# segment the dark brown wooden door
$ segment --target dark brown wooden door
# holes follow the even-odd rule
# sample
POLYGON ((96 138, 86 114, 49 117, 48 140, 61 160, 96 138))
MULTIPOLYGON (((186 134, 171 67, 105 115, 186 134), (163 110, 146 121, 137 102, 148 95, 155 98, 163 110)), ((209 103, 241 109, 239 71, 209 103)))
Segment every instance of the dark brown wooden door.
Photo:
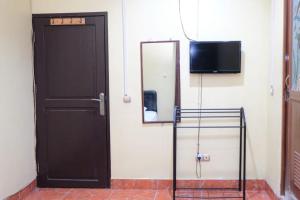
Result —
POLYGON ((35 69, 36 91, 37 162, 38 166, 38 186, 43 187, 110 187, 110 166, 108 92, 107 40, 107 18, 105 13, 89 14, 43 15, 33 15, 33 22, 35 37, 35 69), (52 19, 59 23, 51 25, 52 19))
POLYGON ((300 0, 287 0, 287 22, 286 43, 287 65, 285 85, 286 93, 286 128, 287 138, 286 153, 287 151, 286 160, 286 194, 288 199, 293 199, 295 198, 300 199, 300 0))

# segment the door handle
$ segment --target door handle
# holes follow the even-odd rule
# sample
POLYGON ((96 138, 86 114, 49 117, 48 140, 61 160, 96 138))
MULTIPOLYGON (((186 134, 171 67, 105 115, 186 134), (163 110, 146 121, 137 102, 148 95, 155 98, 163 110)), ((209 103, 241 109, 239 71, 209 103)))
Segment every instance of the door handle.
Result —
POLYGON ((100 116, 105 116, 105 95, 104 93, 100 93, 99 95, 99 99, 92 99, 90 100, 99 102, 99 110, 100 116))

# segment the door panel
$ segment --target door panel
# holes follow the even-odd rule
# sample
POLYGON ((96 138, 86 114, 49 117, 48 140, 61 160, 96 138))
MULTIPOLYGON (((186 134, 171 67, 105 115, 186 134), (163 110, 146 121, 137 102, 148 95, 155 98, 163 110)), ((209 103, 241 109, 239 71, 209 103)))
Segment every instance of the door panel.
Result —
POLYGON ((289 155, 290 153, 290 189, 293 194, 299 199, 300 197, 300 122, 300 97, 299 92, 291 91, 291 95, 289 101, 290 107, 291 107, 289 115, 290 125, 290 132, 289 134, 291 139, 290 140, 289 149, 290 147, 289 155))
POLYGON ((96 45, 95 40, 95 26, 71 26, 67 27, 57 26, 50 26, 45 28, 45 48, 47 49, 46 54, 46 65, 48 85, 47 92, 47 96, 51 98, 87 98, 87 97, 91 98, 95 96, 96 88, 96 60, 95 49, 96 45))
POLYGON ((93 144, 93 139, 97 133, 97 130, 95 126, 96 121, 95 117, 97 114, 96 110, 72 110, 51 110, 46 110, 46 119, 48 128, 47 131, 48 144, 47 148, 48 166, 48 177, 51 179, 61 179, 65 178, 70 179, 74 178, 78 179, 87 178, 91 179, 98 176, 94 158, 97 156, 93 144))
POLYGON ((300 122, 300 84, 299 80, 300 64, 300 0, 287 0, 287 11, 286 15, 287 19, 286 46, 286 53, 290 59, 287 61, 286 94, 286 103, 285 107, 286 113, 286 127, 287 139, 286 148, 287 152, 286 161, 286 184, 285 188, 287 196, 288 195, 294 196, 300 200, 300 122))
POLYGON ((80 15, 76 14, 48 15, 34 15, 33 21, 35 36, 35 73, 36 87, 37 141, 38 187, 110 187, 110 152, 109 137, 108 82, 107 47, 107 18, 105 13, 93 14, 79 14, 86 19, 83 25, 50 25, 50 19, 54 16, 62 18, 66 17, 71 18, 80 15), (100 107, 98 99, 100 93, 105 93, 104 107, 100 107), (107 115, 100 115, 100 109, 104 109, 107 115))

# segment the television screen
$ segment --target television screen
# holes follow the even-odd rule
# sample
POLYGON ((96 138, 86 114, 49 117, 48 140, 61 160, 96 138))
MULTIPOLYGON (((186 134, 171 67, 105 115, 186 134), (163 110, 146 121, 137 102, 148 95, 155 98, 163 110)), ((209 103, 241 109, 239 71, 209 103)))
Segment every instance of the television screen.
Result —
POLYGON ((190 72, 193 73, 241 73, 241 41, 217 42, 201 42, 192 41, 190 44, 190 72))

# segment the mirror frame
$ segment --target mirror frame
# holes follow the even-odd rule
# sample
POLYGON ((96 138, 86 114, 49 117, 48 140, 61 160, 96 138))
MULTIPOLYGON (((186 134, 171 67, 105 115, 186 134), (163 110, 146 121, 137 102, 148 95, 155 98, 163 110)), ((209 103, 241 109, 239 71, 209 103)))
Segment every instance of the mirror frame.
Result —
POLYGON ((143 124, 148 124, 167 123, 173 123, 172 119, 171 121, 145 121, 144 114, 144 89, 143 70, 143 44, 156 43, 175 43, 176 49, 176 55, 175 78, 175 103, 174 107, 176 106, 180 108, 181 106, 181 94, 180 89, 181 91, 180 84, 180 41, 178 40, 165 40, 161 41, 144 41, 140 43, 140 50, 141 70, 141 87, 142 107, 142 120, 143 124))

